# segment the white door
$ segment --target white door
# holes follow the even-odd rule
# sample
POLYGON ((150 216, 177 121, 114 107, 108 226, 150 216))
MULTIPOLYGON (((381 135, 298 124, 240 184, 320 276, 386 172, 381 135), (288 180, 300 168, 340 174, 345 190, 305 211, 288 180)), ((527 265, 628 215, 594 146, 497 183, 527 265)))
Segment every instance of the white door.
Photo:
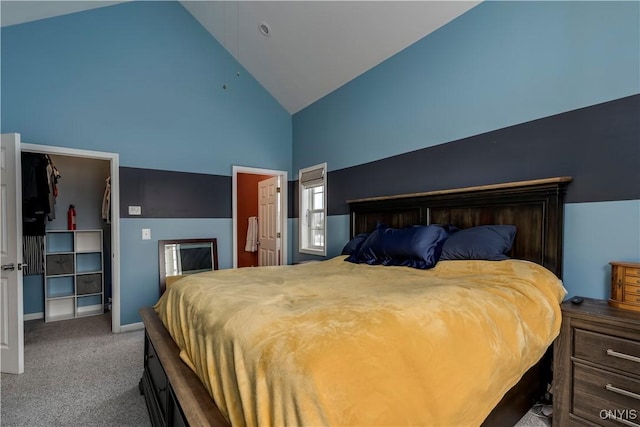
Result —
POLYGON ((1 372, 17 374, 24 372, 23 302, 22 253, 22 207, 20 134, 2 134, 1 139, 0 164, 0 256, 1 260, 0 291, 0 368, 1 372))
POLYGON ((280 177, 276 176, 258 183, 258 240, 259 244, 258 249, 258 266, 272 266, 281 264, 280 255, 280 237, 281 233, 280 226, 280 177))

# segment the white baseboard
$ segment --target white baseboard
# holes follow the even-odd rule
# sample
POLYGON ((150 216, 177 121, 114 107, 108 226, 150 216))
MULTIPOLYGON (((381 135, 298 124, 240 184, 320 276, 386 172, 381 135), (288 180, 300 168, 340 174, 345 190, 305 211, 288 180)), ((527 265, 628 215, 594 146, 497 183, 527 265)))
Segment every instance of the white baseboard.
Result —
MULTIPOLYGON (((137 322, 139 323, 134 323, 121 326, 120 332, 127 332, 144 329, 144 322, 137 322)), ((44 319, 44 312, 39 312, 37 313, 31 313, 23 315, 23 321, 26 321, 40 319, 44 319)))
POLYGON ((121 325, 120 332, 128 332, 137 330, 144 329, 144 323, 142 322, 137 322, 139 323, 134 323, 125 325, 121 325))
POLYGON ((30 320, 43 319, 44 317, 44 313, 42 312, 37 312, 39 313, 34 313, 24 314, 23 316, 23 320, 26 321, 30 320))

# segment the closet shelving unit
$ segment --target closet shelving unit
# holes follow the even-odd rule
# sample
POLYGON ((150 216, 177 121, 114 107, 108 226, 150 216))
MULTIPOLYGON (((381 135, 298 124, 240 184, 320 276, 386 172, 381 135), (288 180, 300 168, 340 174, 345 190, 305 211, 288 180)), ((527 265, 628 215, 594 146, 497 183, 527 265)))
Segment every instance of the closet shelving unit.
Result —
POLYGON ((45 321, 49 322, 99 314, 104 313, 103 240, 102 230, 52 230, 47 232, 45 242, 45 273, 44 277, 45 315, 45 321))

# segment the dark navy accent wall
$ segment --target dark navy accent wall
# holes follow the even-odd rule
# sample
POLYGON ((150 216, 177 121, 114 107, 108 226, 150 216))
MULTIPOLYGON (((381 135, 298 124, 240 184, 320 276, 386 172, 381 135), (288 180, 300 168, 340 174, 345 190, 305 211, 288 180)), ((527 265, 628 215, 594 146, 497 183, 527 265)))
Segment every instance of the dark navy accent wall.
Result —
MULTIPOLYGON (((359 198, 435 190, 557 176, 573 176, 575 181, 567 191, 567 202, 584 202, 640 199, 640 94, 537 120, 356 166, 329 172, 328 215, 348 214, 347 200, 359 198)), ((231 218, 231 176, 124 167, 120 167, 121 218, 231 218), (142 216, 130 216, 128 212, 129 205, 142 206, 142 216)), ((298 180, 288 182, 288 216, 298 218, 298 180)))
MULTIPOLYGON (((120 167, 120 174, 120 214, 121 218, 232 218, 232 177, 228 176, 125 167, 120 167), (141 215, 129 215, 128 206, 141 206, 141 215)), ((288 218, 292 217, 295 208, 297 213, 298 188, 297 181, 288 181, 288 218)))
POLYGON ((558 176, 572 176, 574 181, 567 190, 567 203, 640 199, 640 94, 621 99, 533 121, 360 165, 330 172, 328 179, 328 215, 348 214, 347 200, 359 198, 445 189, 558 176))
POLYGON ((226 176, 136 168, 120 167, 120 174, 121 191, 120 214, 122 218, 231 218, 232 214, 231 201, 232 181, 230 176, 226 176), (141 206, 142 215, 130 216, 127 210, 130 205, 141 206))

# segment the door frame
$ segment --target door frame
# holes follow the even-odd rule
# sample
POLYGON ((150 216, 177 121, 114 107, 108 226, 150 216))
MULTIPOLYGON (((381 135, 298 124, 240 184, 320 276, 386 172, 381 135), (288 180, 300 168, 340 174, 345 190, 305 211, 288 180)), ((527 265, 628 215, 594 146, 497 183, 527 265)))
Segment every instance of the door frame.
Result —
POLYGON ((27 143, 21 143, 20 148, 20 152, 34 152, 43 154, 68 156, 101 160, 106 160, 110 162, 111 186, 110 199, 111 213, 111 255, 112 297, 112 333, 121 333, 120 312, 120 208, 119 185, 119 153, 113 153, 63 147, 33 144, 27 143))
POLYGON ((232 238, 233 245, 232 250, 233 268, 238 268, 237 250, 238 246, 237 237, 237 201, 238 197, 237 190, 237 175, 240 173, 244 174, 263 175, 280 176, 281 180, 281 204, 280 208, 281 216, 281 259, 283 264, 288 264, 288 229, 287 225, 288 217, 288 186, 287 171, 276 170, 251 167, 239 166, 233 165, 232 168, 232 238))

